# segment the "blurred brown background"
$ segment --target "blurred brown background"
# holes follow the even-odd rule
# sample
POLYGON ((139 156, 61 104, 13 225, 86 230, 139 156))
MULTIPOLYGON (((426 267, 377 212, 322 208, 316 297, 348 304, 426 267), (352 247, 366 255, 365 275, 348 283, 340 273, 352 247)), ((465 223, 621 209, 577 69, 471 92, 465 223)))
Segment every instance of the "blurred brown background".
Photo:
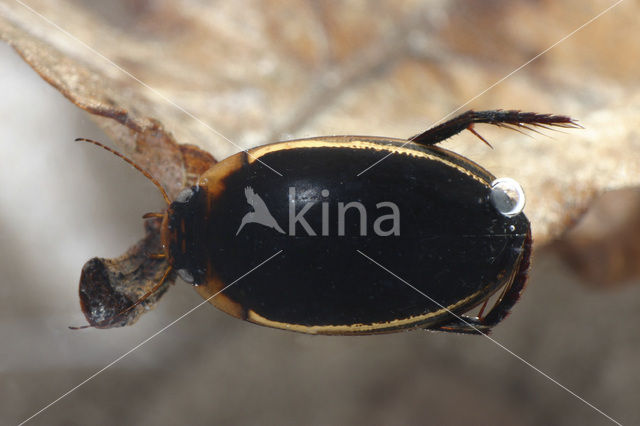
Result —
MULTIPOLYGON (((417 133, 470 100, 610 6, 612 1, 492 1, 384 1, 109 2, 76 1, 63 3, 30 0, 29 5, 243 147, 285 138, 348 133, 407 137, 417 133)), ((638 277, 638 191, 638 185, 640 33, 637 23, 640 2, 627 0, 461 109, 507 108, 569 114, 586 128, 529 137, 504 130, 478 129, 496 147, 493 151, 466 134, 444 145, 482 164, 497 175, 517 178, 525 189, 536 241, 532 277, 522 300, 492 337, 621 423, 638 424, 640 335, 635 326, 640 318, 640 289, 638 277), (582 216, 602 192, 608 192, 586 216, 582 216)), ((267 329, 233 319, 205 305, 32 420, 31 424, 493 424, 609 424, 607 419, 485 338, 420 332, 367 337, 314 337, 267 329)), ((190 286, 178 281, 153 312, 128 329, 71 331, 66 326, 83 324, 77 299, 77 282, 82 264, 91 256, 117 257, 142 236, 141 214, 161 208, 163 200, 150 183, 118 159, 92 147, 71 143, 78 136, 109 140, 92 119, 39 77, 7 44, 0 45, 0 118, 3 130, 0 139, 0 344, 0 424, 17 424, 200 302, 190 286)), ((156 118, 182 143, 197 143, 220 159, 239 149, 142 86, 17 3, 0 0, 0 34, 71 99, 87 109, 126 110, 134 123, 156 118)), ((101 118, 97 121, 126 152, 126 127, 101 118)))

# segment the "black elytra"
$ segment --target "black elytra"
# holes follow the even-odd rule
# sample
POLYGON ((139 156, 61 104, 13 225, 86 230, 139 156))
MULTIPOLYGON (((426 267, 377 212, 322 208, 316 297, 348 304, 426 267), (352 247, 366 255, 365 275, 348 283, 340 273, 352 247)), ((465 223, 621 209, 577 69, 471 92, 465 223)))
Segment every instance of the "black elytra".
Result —
POLYGON ((170 204, 162 219, 162 243, 171 268, 218 308, 238 318, 266 326, 312 334, 349 335, 383 333, 416 328, 465 333, 486 333, 503 319, 517 301, 525 285, 531 250, 531 225, 523 213, 503 214, 491 198, 494 176, 480 166, 453 152, 433 146, 465 129, 473 130, 474 122, 516 128, 577 126, 570 117, 499 110, 465 113, 408 140, 365 136, 318 137, 264 145, 232 156, 214 165, 170 204), (483 317, 464 316, 501 289, 501 295, 483 317))

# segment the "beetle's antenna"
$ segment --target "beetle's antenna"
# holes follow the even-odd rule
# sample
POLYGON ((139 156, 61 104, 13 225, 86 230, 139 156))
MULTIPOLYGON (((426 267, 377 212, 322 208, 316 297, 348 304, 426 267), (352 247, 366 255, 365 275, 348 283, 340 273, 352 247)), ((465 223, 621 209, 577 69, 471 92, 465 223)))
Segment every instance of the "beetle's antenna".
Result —
POLYGON ((132 160, 115 150, 106 146, 103 144, 94 140, 89 139, 85 138, 76 138, 75 141, 79 141, 88 142, 98 146, 110 152, 119 157, 131 165, 139 171, 146 177, 159 189, 163 196, 166 203, 169 205, 171 204, 171 200, 165 190, 159 182, 149 173, 143 169, 137 164, 132 160))
POLYGON ((161 279, 154 285, 152 289, 147 292, 142 296, 134 303, 130 306, 120 312, 109 320, 102 321, 95 324, 75 327, 71 326, 69 328, 73 330, 77 330, 89 328, 94 327, 99 327, 103 325, 107 325, 114 322, 114 319, 121 317, 139 305, 147 299, 157 291, 164 283, 166 279, 172 270, 172 266, 170 264, 165 271, 161 279))
POLYGON ((567 116, 547 114, 541 114, 529 112, 523 112, 516 110, 498 110, 476 111, 470 110, 464 113, 411 138, 409 140, 422 145, 434 145, 459 133, 466 129, 470 131, 490 147, 492 146, 473 129, 474 124, 479 123, 484 123, 519 131, 523 129, 527 130, 536 131, 533 127, 538 127, 548 129, 552 126, 567 128, 583 128, 575 120, 567 116))

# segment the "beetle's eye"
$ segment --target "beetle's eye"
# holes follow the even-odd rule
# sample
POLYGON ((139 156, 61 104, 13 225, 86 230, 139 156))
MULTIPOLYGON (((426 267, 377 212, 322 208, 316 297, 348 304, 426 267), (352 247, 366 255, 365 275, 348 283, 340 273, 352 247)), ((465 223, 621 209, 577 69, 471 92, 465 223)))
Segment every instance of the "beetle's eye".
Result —
POLYGON ((515 216, 519 214, 523 211, 525 204, 525 197, 523 189, 518 182, 510 178, 500 178, 495 180, 491 184, 491 190, 490 199, 494 207, 503 215, 509 217, 515 216))
POLYGON ((175 199, 174 202, 185 203, 189 201, 192 197, 194 193, 193 189, 191 188, 186 188, 179 193, 175 199))
POLYGON ((184 281, 190 284, 194 283, 194 278, 192 274, 186 269, 178 269, 177 272, 178 276, 184 281))

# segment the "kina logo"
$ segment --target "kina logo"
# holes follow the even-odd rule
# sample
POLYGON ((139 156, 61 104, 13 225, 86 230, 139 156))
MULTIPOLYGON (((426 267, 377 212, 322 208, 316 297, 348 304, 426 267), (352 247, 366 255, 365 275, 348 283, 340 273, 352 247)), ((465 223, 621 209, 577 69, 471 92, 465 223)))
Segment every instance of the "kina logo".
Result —
POLYGON ((289 187, 287 196, 288 220, 288 233, 283 230, 269 210, 265 202, 254 190, 251 186, 247 186, 244 190, 246 201, 253 210, 244 215, 236 232, 236 237, 248 224, 258 224, 275 230, 281 234, 292 236, 328 236, 332 235, 343 236, 347 235, 347 212, 350 212, 349 235, 366 236, 370 233, 383 237, 400 235, 400 209, 395 203, 388 201, 379 202, 375 204, 375 212, 369 211, 363 203, 359 201, 344 202, 340 201, 330 206, 328 189, 319 190, 317 199, 311 200, 306 196, 301 200, 296 193, 296 187, 289 187), (376 217, 373 224, 369 223, 372 217, 376 217), (319 206, 315 209, 311 209, 315 205, 319 206))
POLYGON ((272 215, 266 205, 264 201, 259 195, 255 193, 252 187, 247 186, 244 191, 247 202, 254 210, 245 214, 236 233, 238 235, 245 225, 251 223, 256 223, 271 228, 276 229, 279 233, 285 234, 272 215))

